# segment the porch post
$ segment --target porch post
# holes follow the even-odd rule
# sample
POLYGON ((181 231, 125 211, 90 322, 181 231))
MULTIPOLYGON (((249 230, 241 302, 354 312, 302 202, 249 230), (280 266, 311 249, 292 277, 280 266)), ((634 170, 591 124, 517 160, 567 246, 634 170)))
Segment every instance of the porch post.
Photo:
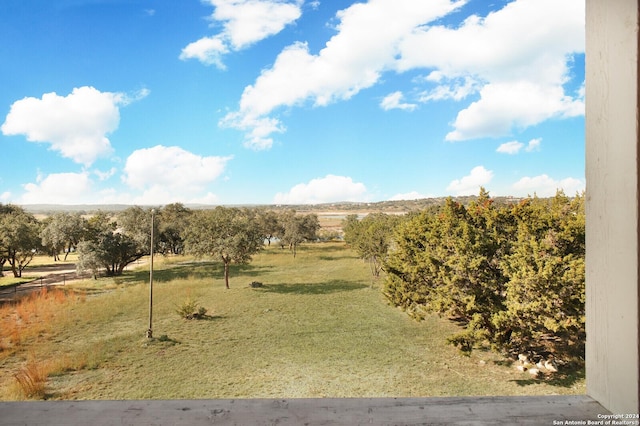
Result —
POLYGON ((640 388, 639 373, 639 257, 639 231, 638 118, 638 0, 586 0, 586 228, 587 247, 586 254, 586 369, 587 393, 613 413, 638 413, 640 388))

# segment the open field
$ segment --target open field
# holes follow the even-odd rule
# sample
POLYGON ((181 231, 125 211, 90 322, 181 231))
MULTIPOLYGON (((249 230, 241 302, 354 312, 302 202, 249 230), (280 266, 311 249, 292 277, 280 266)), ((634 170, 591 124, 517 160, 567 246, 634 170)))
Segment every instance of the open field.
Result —
POLYGON ((133 399, 428 396, 566 394, 585 393, 583 372, 540 381, 514 369, 509 361, 492 352, 479 350, 466 357, 444 341, 456 326, 437 317, 418 323, 402 312, 386 304, 377 283, 372 283, 367 266, 340 242, 304 245, 295 259, 287 251, 273 246, 258 254, 250 265, 233 266, 229 290, 224 289, 221 265, 203 260, 156 257, 154 277, 153 340, 144 338, 148 325, 148 269, 131 270, 122 277, 82 281, 41 298, 31 297, 15 307, 5 307, 0 310, 0 400, 25 398, 17 379, 44 377, 41 395, 53 399, 133 399), (209 311, 201 320, 183 320, 175 312, 177 306, 192 298, 209 311), (263 282, 263 288, 249 288, 251 281, 263 282))
POLYGON ((62 270, 69 271, 75 271, 75 266, 78 256, 75 252, 68 255, 67 260, 53 261, 53 257, 46 255, 38 255, 34 257, 22 274, 22 277, 15 278, 9 266, 5 264, 4 271, 4 276, 0 278, 0 287, 13 285, 27 283, 52 273, 56 273, 62 270))

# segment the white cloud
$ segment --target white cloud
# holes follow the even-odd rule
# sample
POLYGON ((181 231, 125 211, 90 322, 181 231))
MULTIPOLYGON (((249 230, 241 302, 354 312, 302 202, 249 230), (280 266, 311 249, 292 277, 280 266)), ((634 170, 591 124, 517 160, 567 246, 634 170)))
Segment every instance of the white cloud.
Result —
POLYGON ((88 171, 80 173, 61 173, 51 174, 45 177, 39 176, 36 183, 28 183, 23 186, 25 191, 23 195, 19 198, 18 203, 23 204, 76 204, 80 202, 87 202, 93 199, 93 195, 92 191, 93 183, 89 177, 88 171))
POLYGON ((501 144, 496 151, 500 153, 503 153, 513 155, 518 153, 524 146, 525 145, 521 142, 517 141, 512 141, 501 144))
POLYGON ((526 144, 526 148, 524 143, 517 141, 512 141, 501 144, 496 150, 496 152, 501 153, 513 155, 518 154, 524 147, 526 152, 539 151, 542 140, 541 138, 535 138, 537 139, 532 139, 526 144))
POLYGON ((433 68, 428 81, 448 84, 438 86, 423 100, 435 100, 459 93, 458 100, 480 88, 480 99, 459 113, 454 125, 454 130, 446 136, 450 141, 507 135, 512 130, 534 125, 550 118, 580 115, 584 113, 584 98, 579 92, 575 98, 565 94, 563 86, 569 75, 568 63, 572 54, 584 52, 584 31, 585 2, 581 0, 516 0, 509 3, 502 9, 491 13, 485 17, 471 16, 460 27, 424 26, 402 41, 400 58, 397 65, 401 71, 419 68, 433 68), (467 86, 467 90, 460 90, 459 78, 471 79, 482 84, 467 86))
POLYGON ((414 200, 428 198, 430 196, 421 194, 416 191, 411 191, 413 192, 397 194, 388 199, 391 201, 410 200, 414 200))
POLYGON ((224 22, 224 33, 234 49, 238 50, 282 31, 284 27, 298 19, 301 15, 301 1, 287 2, 275 0, 209 0, 216 9, 212 17, 216 20, 224 22))
POLYGON ((540 150, 540 148, 542 140, 541 138, 537 138, 529 141, 525 150, 528 152, 531 152, 540 150))
POLYGON ((44 94, 41 99, 30 97, 14 102, 1 128, 4 135, 25 135, 28 141, 35 142, 49 143, 52 150, 60 152, 62 156, 87 166, 91 164, 99 157, 108 155, 113 151, 110 142, 106 136, 118 128, 120 116, 119 106, 128 104, 147 96, 149 91, 145 89, 131 96, 121 93, 101 92, 92 87, 85 86, 73 89, 72 93, 66 96, 59 96, 54 92, 44 94))
POLYGON ((567 54, 584 51, 585 32, 584 28, 585 4, 583 0, 514 0, 501 9, 490 13, 487 17, 469 16, 462 25, 453 28, 440 25, 420 27, 402 41, 400 58, 397 65, 400 70, 419 68, 435 69, 438 73, 432 74, 432 80, 439 81, 435 77, 448 78, 477 75, 488 81, 499 81, 519 79, 556 83, 567 71, 567 54))
POLYGON ((280 121, 274 118, 266 117, 242 116, 239 112, 229 114, 218 124, 222 127, 230 127, 245 131, 245 139, 243 145, 248 148, 258 151, 271 148, 273 144, 273 139, 269 136, 274 133, 281 133, 286 130, 280 121))
POLYGON ((564 89, 559 85, 541 85, 535 82, 527 81, 492 83, 485 85, 480 92, 481 98, 465 109, 459 112, 454 123, 455 130, 446 135, 446 140, 455 141, 487 137, 497 137, 510 134, 513 129, 523 129, 540 123, 551 118, 563 118, 577 116, 584 113, 584 102, 570 97, 564 94, 564 89))
POLYGON ((473 195, 477 195, 481 186, 486 186, 493 179, 493 172, 484 168, 483 166, 477 166, 471 170, 470 174, 460 179, 453 180, 447 187, 447 191, 452 191, 458 196, 473 195))
POLYGON ((207 65, 215 65, 221 69, 225 68, 221 58, 225 54, 229 52, 229 50, 222 38, 218 36, 212 37, 204 37, 187 45, 182 51, 179 58, 183 60, 192 59, 197 59, 201 62, 207 65))
POLYGON ((219 203, 218 197, 210 192, 203 195, 179 193, 155 186, 138 194, 126 192, 117 191, 113 189, 108 189, 101 192, 101 202, 107 204, 144 205, 150 206, 164 205, 179 202, 185 204, 206 204, 210 205, 219 203))
POLYGON ((403 95, 399 90, 395 92, 388 95, 381 101, 380 105, 382 109, 387 110, 395 109, 410 110, 414 110, 418 105, 407 103, 402 103, 403 95))
POLYGON ((143 88, 139 90, 130 94, 124 93, 116 93, 115 98, 117 101, 118 105, 122 106, 126 106, 130 104, 141 100, 147 97, 151 93, 149 89, 143 88))
POLYGON ((6 191, 0 194, 0 202, 6 203, 10 201, 12 196, 11 192, 7 191, 6 191))
POLYGON ((209 192, 203 196, 196 197, 189 200, 188 199, 188 203, 195 204, 210 204, 208 205, 220 203, 219 202, 219 200, 218 196, 210 192, 209 192))
MULTIPOLYGON (((421 83, 436 85, 421 95, 419 102, 446 100, 461 101, 475 94, 478 98, 460 110, 446 139, 450 141, 504 136, 550 119, 559 119, 584 115, 584 89, 572 94, 566 94, 564 86, 570 79, 570 64, 575 54, 584 52, 585 36, 584 23, 585 7, 584 0, 515 0, 484 17, 472 15, 456 28, 429 24, 463 6, 468 0, 370 0, 365 3, 356 3, 337 13, 337 32, 317 54, 312 53, 306 43, 298 42, 287 47, 279 54, 271 68, 265 69, 252 85, 246 87, 240 100, 238 111, 232 112, 220 121, 221 125, 236 128, 246 133, 248 147, 267 149, 273 144, 272 133, 283 131, 284 127, 277 117, 271 117, 279 108, 296 106, 309 102, 318 107, 349 99, 362 90, 379 83, 383 74, 390 71, 402 72, 418 69, 428 70, 429 74, 421 83), (261 136, 257 139, 253 134, 254 124, 261 136), (270 126, 263 126, 266 119, 270 126)), ((383 108, 403 107, 408 109, 415 108, 412 104, 400 102, 396 93, 383 103, 383 108)))
POLYGON ((173 191, 159 185, 154 185, 147 189, 141 194, 136 196, 132 196, 132 204, 141 205, 159 205, 177 202, 187 202, 184 193, 173 191))
POLYGON ((524 177, 511 186, 514 191, 513 195, 520 196, 526 196, 535 194, 540 197, 547 197, 554 196, 558 190, 563 190, 565 194, 571 196, 577 193, 584 191, 585 185, 583 181, 579 179, 570 177, 557 181, 545 174, 533 177, 524 177))
POLYGON ((213 64, 221 68, 225 68, 221 58, 225 54, 243 49, 257 42, 282 31, 286 25, 296 21, 301 15, 301 7, 303 0, 289 2, 278 0, 207 0, 215 8, 211 17, 212 21, 222 23, 223 28, 222 32, 212 37, 204 37, 195 42, 191 43, 182 50, 180 58, 184 60, 194 58, 206 64, 213 64))
POLYGON ((202 191, 222 174, 227 163, 233 157, 203 157, 184 150, 179 147, 167 147, 159 145, 151 148, 136 150, 127 158, 124 169, 123 181, 132 189, 143 191, 143 195, 135 200, 144 204, 175 202, 180 201, 185 202, 199 196, 202 191))
POLYGON ((323 178, 316 178, 307 183, 303 183, 296 185, 286 193, 277 193, 274 198, 274 204, 314 204, 343 201, 363 201, 366 195, 367 190, 364 184, 355 182, 349 177, 332 175, 328 175, 323 178))
POLYGON ((460 101, 472 94, 478 92, 481 86, 479 83, 469 76, 465 76, 463 79, 457 78, 447 79, 446 80, 443 75, 433 71, 425 80, 430 81, 442 82, 444 79, 449 83, 447 84, 442 84, 429 91, 425 92, 420 98, 420 102, 437 101, 450 99, 456 101, 460 101))
POLYGON ((107 180, 111 177, 116 174, 117 170, 115 167, 114 167, 109 170, 105 172, 98 170, 97 169, 92 171, 98 178, 101 181, 107 180))
POLYGON ((578 98, 584 100, 586 92, 586 85, 584 81, 577 91, 577 94, 578 98))
MULTIPOLYGON (((221 121, 222 125, 233 127, 251 133, 246 123, 259 122, 280 107, 290 107, 310 101, 317 106, 324 106, 336 101, 349 99, 360 91, 377 83, 383 72, 393 68, 396 60, 400 41, 421 26, 445 15, 463 5, 465 1, 435 0, 376 0, 365 3, 356 3, 338 13, 337 34, 331 38, 317 55, 310 53, 307 43, 296 43, 287 47, 279 54, 271 68, 263 71, 254 84, 246 87, 240 101, 239 111, 231 113, 221 121)), ((282 129, 280 122, 274 118, 268 118, 275 121, 274 129, 282 129)), ((269 139, 269 134, 262 134, 263 139, 269 139)))
POLYGON ((122 180, 129 188, 122 189, 108 188, 98 188, 90 176, 94 173, 102 182, 117 173, 115 167, 106 172, 96 170, 79 173, 62 173, 45 176, 39 175, 35 183, 29 183, 23 186, 26 192, 16 201, 23 204, 55 203, 53 204, 106 203, 151 205, 160 205, 173 202, 213 204, 218 198, 207 190, 207 186, 220 176, 231 157, 204 157, 193 154, 178 147, 155 146, 151 148, 134 151, 126 161, 122 180))

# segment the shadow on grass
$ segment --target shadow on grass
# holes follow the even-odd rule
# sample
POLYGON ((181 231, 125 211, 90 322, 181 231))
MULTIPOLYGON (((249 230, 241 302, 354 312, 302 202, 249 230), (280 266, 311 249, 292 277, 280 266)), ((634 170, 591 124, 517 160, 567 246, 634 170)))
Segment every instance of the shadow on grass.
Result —
POLYGON ((87 296, 95 296, 103 294, 108 293, 114 290, 113 288, 109 288, 102 286, 96 286, 94 287, 90 287, 74 288, 73 290, 74 294, 78 295, 87 296))
POLYGON ((544 383, 553 386, 568 388, 574 386, 577 382, 585 379, 585 371, 584 367, 580 367, 563 373, 556 373, 537 378, 519 379, 513 380, 517 385, 522 387, 532 385, 539 383, 544 383))
POLYGON ((203 315, 199 315, 188 318, 182 318, 185 322, 189 322, 210 321, 214 321, 221 320, 227 318, 227 316, 221 315, 211 314, 213 315, 205 314, 203 315))
POLYGON ((368 288, 368 286, 359 282, 339 280, 331 280, 326 282, 316 283, 288 283, 270 284, 254 289, 257 291, 261 291, 282 294, 306 294, 310 295, 321 294, 326 294, 350 291, 368 288))
POLYGON ((148 346, 152 344, 164 344, 164 346, 172 346, 178 344, 182 343, 181 342, 175 339, 168 337, 168 335, 164 334, 157 337, 150 338, 142 345, 144 346, 148 346))
POLYGON ((318 259, 324 261, 344 260, 345 259, 361 259, 357 256, 352 256, 341 254, 337 254, 335 255, 322 255, 318 256, 318 259))
MULTIPOLYGON (((153 278, 155 282, 167 282, 175 280, 188 279, 213 279, 218 280, 224 278, 224 273, 223 264, 219 262, 211 262, 193 261, 173 265, 166 269, 154 269, 153 278)), ((256 266, 249 264, 232 264, 230 267, 230 277, 256 277, 273 268, 269 266, 256 266)), ((149 280, 149 270, 138 270, 124 273, 121 277, 122 283, 143 282, 149 280)))

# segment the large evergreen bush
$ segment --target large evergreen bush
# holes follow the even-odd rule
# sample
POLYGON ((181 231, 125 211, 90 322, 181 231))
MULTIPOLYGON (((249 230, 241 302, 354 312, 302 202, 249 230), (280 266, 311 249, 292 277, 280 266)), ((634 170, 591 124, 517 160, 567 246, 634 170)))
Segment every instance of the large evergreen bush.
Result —
POLYGON ((383 267, 387 274, 384 292, 390 302, 418 318, 430 313, 436 313, 462 323, 463 329, 448 340, 465 351, 480 343, 487 342, 500 349, 516 353, 529 351, 569 358, 579 357, 584 352, 585 250, 585 229, 584 196, 566 197, 561 191, 552 199, 529 198, 518 203, 496 206, 485 191, 481 190, 480 196, 466 207, 449 198, 444 205, 411 216, 396 228, 395 240, 383 267))

